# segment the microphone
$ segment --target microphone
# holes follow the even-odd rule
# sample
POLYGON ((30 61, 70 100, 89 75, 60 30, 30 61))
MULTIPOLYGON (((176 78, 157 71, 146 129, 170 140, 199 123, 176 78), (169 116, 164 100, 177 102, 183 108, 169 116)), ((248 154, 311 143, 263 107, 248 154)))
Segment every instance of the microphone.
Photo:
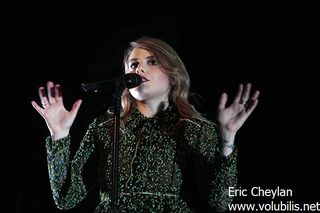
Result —
POLYGON ((113 89, 115 86, 119 85, 123 87, 128 88, 130 89, 138 86, 142 83, 142 79, 141 76, 135 73, 128 73, 124 75, 123 76, 107 80, 100 81, 96 82, 83 83, 81 84, 81 88, 86 92, 92 92, 105 91, 113 89))

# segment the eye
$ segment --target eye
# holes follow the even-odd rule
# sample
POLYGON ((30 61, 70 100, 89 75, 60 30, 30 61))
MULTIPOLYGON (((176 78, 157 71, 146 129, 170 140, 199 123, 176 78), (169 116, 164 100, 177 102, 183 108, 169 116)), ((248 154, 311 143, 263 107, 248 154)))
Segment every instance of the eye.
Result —
POLYGON ((154 59, 150 59, 146 62, 150 65, 158 65, 158 64, 157 60, 153 58, 154 59))
POLYGON ((138 66, 139 62, 134 62, 129 64, 130 69, 134 69, 138 66))

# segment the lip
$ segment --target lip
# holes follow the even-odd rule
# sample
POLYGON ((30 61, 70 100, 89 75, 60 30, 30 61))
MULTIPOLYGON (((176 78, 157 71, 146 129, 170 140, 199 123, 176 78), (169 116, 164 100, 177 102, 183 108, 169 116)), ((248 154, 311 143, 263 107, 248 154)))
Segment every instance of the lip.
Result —
POLYGON ((145 77, 140 75, 142 80, 142 83, 148 82, 150 80, 145 77))

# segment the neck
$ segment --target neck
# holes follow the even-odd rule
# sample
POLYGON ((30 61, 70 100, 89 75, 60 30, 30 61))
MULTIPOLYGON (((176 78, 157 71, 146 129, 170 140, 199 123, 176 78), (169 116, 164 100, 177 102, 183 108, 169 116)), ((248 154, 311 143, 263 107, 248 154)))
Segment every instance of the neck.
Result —
POLYGON ((160 101, 156 102, 148 101, 137 101, 137 107, 140 112, 145 116, 148 117, 152 117, 158 113, 160 111, 162 111, 166 109, 169 105, 169 104, 168 100, 164 101, 160 101))

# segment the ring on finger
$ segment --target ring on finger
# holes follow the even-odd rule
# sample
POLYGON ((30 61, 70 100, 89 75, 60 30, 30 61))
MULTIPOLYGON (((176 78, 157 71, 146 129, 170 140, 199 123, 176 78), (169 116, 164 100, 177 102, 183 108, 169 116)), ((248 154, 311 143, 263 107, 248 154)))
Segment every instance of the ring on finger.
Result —
POLYGON ((43 103, 42 106, 45 107, 51 105, 47 102, 45 103, 43 103))
POLYGON ((240 99, 239 104, 246 105, 246 101, 242 100, 243 99, 240 99))

